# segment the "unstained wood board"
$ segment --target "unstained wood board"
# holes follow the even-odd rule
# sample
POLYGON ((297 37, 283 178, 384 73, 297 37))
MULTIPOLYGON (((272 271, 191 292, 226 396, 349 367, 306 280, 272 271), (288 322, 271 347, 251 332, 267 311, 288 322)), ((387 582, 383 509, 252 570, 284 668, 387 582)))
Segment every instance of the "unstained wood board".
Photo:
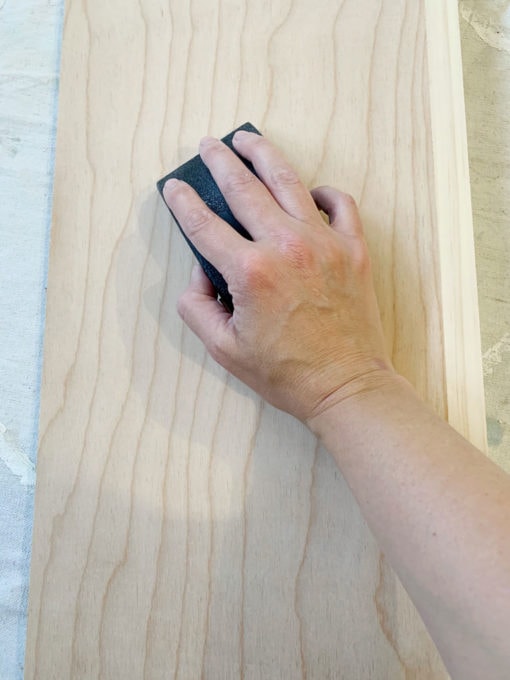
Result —
POLYGON ((479 446, 485 446, 484 411, 457 14, 453 0, 68 0, 64 28, 53 222, 48 292, 26 671, 27 679, 181 679, 438 679, 446 676, 438 655, 408 597, 377 547, 339 470, 300 422, 268 406, 214 363, 176 314, 175 304, 188 279, 193 258, 155 190, 155 180, 196 153, 199 138, 206 133, 220 136, 249 119, 282 148, 309 186, 328 183, 351 193, 359 201, 370 245, 385 331, 394 362, 439 413, 479 446))

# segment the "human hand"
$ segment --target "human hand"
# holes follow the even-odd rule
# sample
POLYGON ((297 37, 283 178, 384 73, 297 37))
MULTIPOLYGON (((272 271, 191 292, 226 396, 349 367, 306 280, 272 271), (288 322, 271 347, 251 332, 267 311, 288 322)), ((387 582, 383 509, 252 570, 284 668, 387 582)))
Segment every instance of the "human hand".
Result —
POLYGON ((215 290, 199 265, 195 265, 190 285, 179 300, 178 310, 184 321, 204 343, 213 358, 272 404, 306 422, 344 399, 377 386, 395 374, 386 353, 378 308, 372 281, 370 260, 357 207, 351 197, 329 187, 321 187, 309 192, 278 150, 264 137, 243 131, 236 133, 233 142, 238 153, 253 163, 260 179, 254 176, 227 146, 212 137, 201 140, 200 154, 236 217, 252 236, 253 242, 246 240, 210 210, 191 187, 182 181, 171 180, 164 186, 164 198, 188 237, 225 278, 234 302, 234 313, 230 313, 217 301, 215 290), (330 224, 324 221, 318 207, 328 215, 330 224))

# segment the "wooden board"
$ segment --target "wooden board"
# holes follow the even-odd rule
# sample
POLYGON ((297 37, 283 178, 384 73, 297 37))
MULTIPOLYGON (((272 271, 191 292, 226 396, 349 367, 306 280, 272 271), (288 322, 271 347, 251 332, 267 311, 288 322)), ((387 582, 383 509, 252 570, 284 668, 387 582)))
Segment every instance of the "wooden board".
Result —
POLYGON ((26 670, 26 678, 148 679, 311 678, 444 678, 445 672, 421 621, 369 532, 339 471, 303 425, 271 408, 213 363, 175 314, 175 303, 189 276, 192 258, 155 191, 155 179, 192 155, 203 133, 221 135, 248 119, 283 147, 310 186, 328 182, 350 192, 359 200, 373 256, 384 325, 395 364, 436 408, 478 445, 485 446, 484 414, 456 3, 452 0, 264 1, 68 0, 65 20, 51 258, 50 266, 26 670))

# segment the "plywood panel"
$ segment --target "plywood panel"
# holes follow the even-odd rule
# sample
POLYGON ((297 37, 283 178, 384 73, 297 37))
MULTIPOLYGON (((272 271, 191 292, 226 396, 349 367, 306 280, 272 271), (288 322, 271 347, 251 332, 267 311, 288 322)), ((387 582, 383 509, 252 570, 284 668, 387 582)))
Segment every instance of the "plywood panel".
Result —
POLYGON ((248 119, 282 147, 310 186, 327 182, 352 193, 360 202, 372 253, 384 325, 395 364, 436 408, 478 444, 484 443, 484 419, 470 218, 462 107, 455 3, 419 0, 288 1, 68 0, 66 9, 47 318, 26 674, 28 678, 201 678, 444 678, 445 672, 424 627, 369 532, 339 471, 307 430, 292 418, 274 410, 212 362, 175 313, 175 303, 189 276, 192 258, 156 193, 154 180, 193 154, 203 133, 221 135, 248 119), (445 124, 456 132, 453 143, 442 131, 445 124), (445 191, 441 172, 454 179, 445 191))

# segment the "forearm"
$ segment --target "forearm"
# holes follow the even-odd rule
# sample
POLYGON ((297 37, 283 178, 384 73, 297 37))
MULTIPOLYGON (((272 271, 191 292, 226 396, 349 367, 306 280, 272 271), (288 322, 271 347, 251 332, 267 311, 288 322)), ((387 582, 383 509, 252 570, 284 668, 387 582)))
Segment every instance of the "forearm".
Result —
POLYGON ((379 390, 370 389, 348 398, 308 423, 336 460, 357 499, 370 526, 420 612, 454 677, 463 678, 507 678, 510 661, 506 631, 510 628, 510 478, 424 405, 410 386, 401 378, 390 378, 379 390))

